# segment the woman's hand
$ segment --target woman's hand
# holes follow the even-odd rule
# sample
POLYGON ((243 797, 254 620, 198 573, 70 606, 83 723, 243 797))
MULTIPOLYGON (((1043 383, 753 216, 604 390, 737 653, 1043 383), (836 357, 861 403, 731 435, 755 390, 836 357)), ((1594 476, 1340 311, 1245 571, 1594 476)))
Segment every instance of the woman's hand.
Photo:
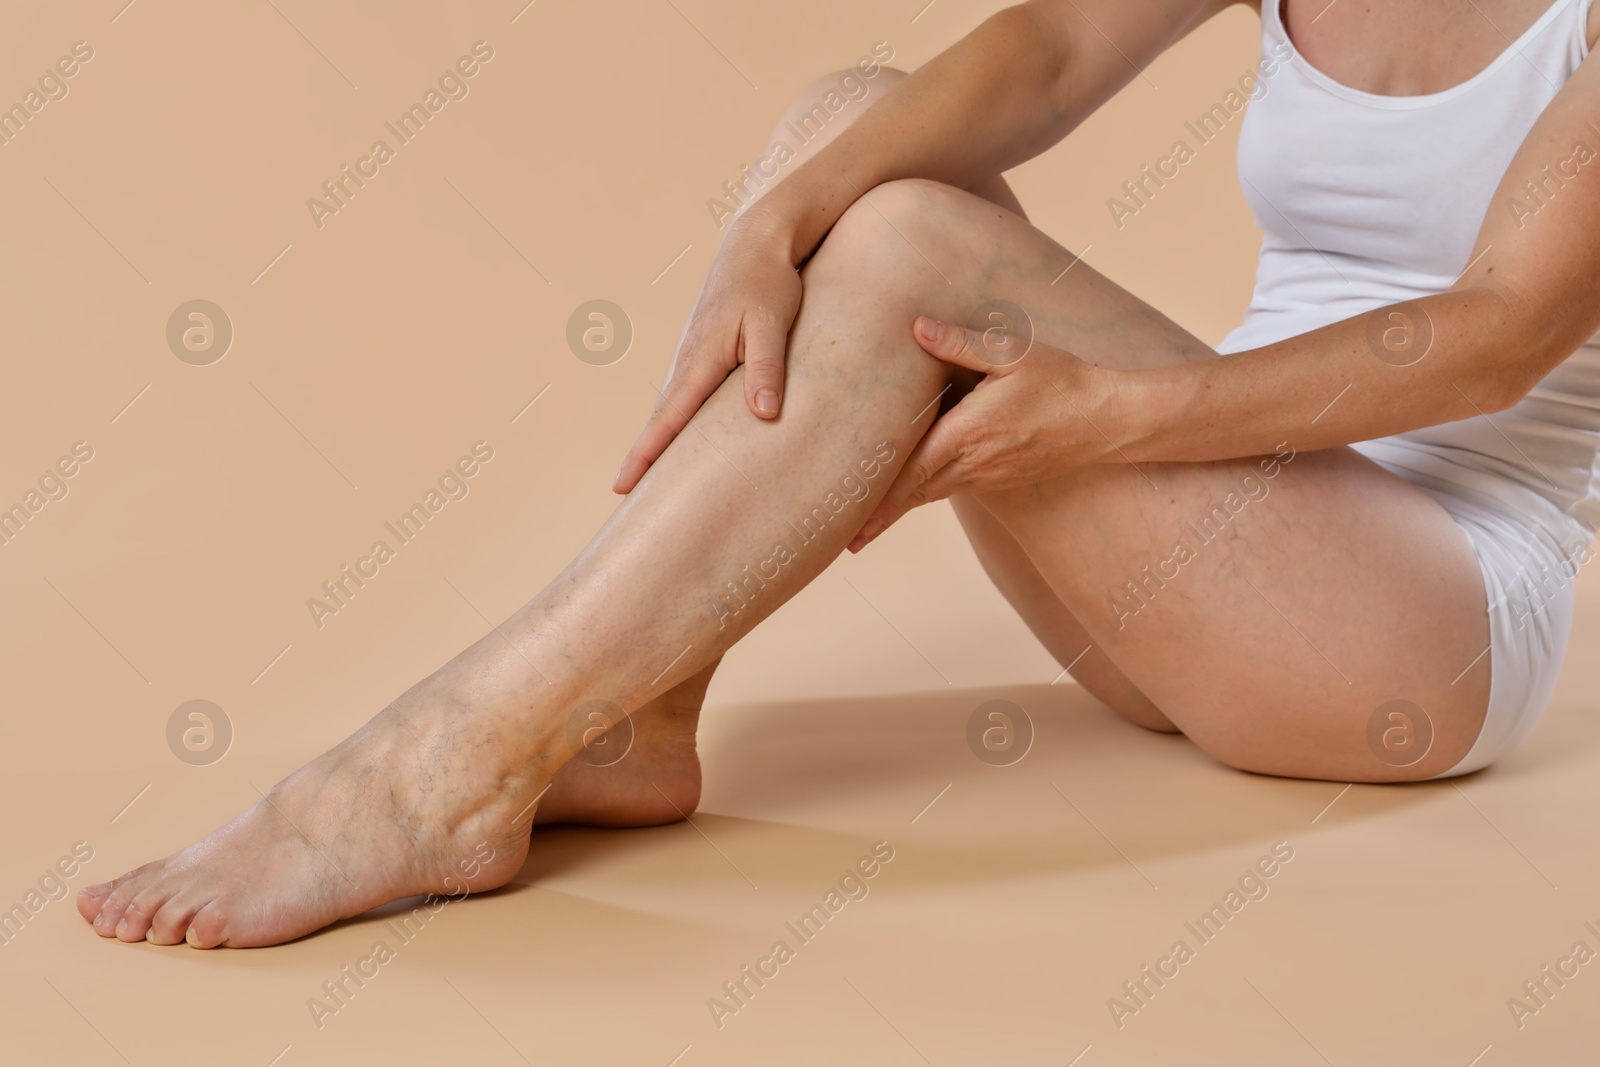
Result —
POLYGON ((977 332, 923 316, 915 321, 912 335, 931 356, 986 375, 978 385, 938 419, 914 449, 887 494, 848 547, 857 552, 912 508, 957 494, 996 491, 1042 482, 1079 467, 1118 458, 1115 445, 1096 426, 1110 392, 1109 372, 1034 340, 1019 357, 1014 350, 1016 335, 977 332))
POLYGON ((798 310, 802 293, 801 278, 789 258, 790 243, 777 228, 752 212, 735 221, 719 250, 689 316, 654 411, 620 468, 612 491, 626 495, 739 363, 745 364, 744 393, 752 412, 765 419, 776 418, 782 406, 787 336, 798 310))

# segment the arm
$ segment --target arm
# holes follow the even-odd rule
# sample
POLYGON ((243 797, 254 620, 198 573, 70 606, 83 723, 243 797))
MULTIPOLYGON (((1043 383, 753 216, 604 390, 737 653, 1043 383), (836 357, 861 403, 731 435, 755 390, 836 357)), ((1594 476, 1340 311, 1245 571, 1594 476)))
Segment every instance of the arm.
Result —
POLYGON ((1094 404, 1127 458, 1136 460, 1202 461, 1269 453, 1286 440, 1299 450, 1316 450, 1506 410, 1600 327, 1600 60, 1586 60, 1536 122, 1502 179, 1475 243, 1477 259, 1447 292, 1347 320, 1249 352, 1145 371, 1099 372, 1094 404), (1376 359, 1368 344, 1369 321, 1374 315, 1402 329, 1432 329, 1432 344, 1425 357, 1405 367, 1376 359), (1524 182, 1541 177, 1541 167, 1572 159, 1579 144, 1587 161, 1548 204, 1533 215, 1511 211, 1524 182), (1319 417, 1319 412, 1345 390, 1346 395, 1319 417))
POLYGON ((1032 158, 1060 141, 1158 56, 1202 22, 1237 0, 1031 0, 999 12, 919 69, 752 208, 756 225, 785 243, 792 265, 802 264, 848 206, 873 186, 900 178, 926 178, 963 188, 1032 158))

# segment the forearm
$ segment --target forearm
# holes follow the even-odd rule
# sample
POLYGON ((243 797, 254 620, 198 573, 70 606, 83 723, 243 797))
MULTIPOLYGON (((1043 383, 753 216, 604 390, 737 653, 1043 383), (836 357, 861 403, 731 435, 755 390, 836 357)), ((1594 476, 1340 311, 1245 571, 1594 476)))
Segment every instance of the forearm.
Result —
POLYGON ((963 188, 1026 160, 1057 142, 1102 101, 1087 93, 1079 101, 1065 101, 1058 87, 1068 59, 1067 34, 1025 6, 1003 9, 905 79, 833 141, 766 194, 740 221, 768 232, 786 245, 795 266, 807 258, 851 203, 876 185, 900 178, 927 178, 963 188))
POLYGON ((1148 370, 1102 373, 1096 421, 1118 448, 1108 448, 1108 460, 1200 462, 1275 452, 1285 442, 1298 451, 1323 449, 1501 411, 1519 400, 1531 383, 1530 368, 1551 365, 1568 353, 1555 351, 1545 332, 1519 313, 1512 297, 1497 287, 1479 285, 1385 308, 1254 350, 1148 370), (1431 330, 1431 341, 1413 363, 1425 332, 1431 330), (1398 330, 1384 346, 1384 330, 1398 330), (1407 330, 1416 349, 1406 351, 1407 330))

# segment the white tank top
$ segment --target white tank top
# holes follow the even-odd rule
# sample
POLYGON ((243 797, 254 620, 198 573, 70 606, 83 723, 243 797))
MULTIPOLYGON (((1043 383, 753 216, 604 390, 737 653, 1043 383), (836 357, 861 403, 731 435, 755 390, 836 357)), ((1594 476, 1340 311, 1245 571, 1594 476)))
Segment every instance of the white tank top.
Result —
MULTIPOLYGON (((1241 127, 1237 158, 1241 184, 1264 236, 1252 299, 1244 320, 1217 348, 1224 353, 1270 344, 1382 306, 1446 290, 1466 266, 1496 188, 1527 132, 1588 53, 1586 27, 1591 0, 1558 0, 1518 39, 1475 77, 1438 93, 1400 97, 1372 94, 1343 85, 1314 68, 1289 42, 1277 0, 1262 0, 1263 72, 1241 127)), ((1448 478, 1476 484, 1494 496, 1494 479, 1510 479, 1549 501, 1594 534, 1600 522, 1600 339, 1598 334, 1544 378, 1522 401, 1502 413, 1429 427, 1383 439, 1449 467, 1448 478)))

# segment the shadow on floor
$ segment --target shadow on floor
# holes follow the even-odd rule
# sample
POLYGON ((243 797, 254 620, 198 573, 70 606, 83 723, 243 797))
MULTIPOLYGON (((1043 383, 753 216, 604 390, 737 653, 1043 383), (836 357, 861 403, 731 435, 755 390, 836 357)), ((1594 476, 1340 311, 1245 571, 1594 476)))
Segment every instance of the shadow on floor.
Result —
MULTIPOLYGON (((827 700, 710 706, 702 719, 701 740, 706 792, 692 823, 646 830, 595 830, 565 827, 539 829, 519 881, 534 882, 628 860, 630 849, 657 850, 663 841, 693 845, 693 856, 758 885, 810 885, 825 858, 852 855, 879 838, 916 852, 915 881, 931 886, 1130 866, 1149 882, 1164 859, 1298 837, 1357 818, 1384 818, 1439 798, 1448 782, 1373 786, 1273 778, 1237 772, 1211 759, 1181 736, 1152 733, 1125 722, 1075 686, 1035 685, 827 700), (1009 767, 986 764, 968 745, 968 722, 977 706, 998 698, 1021 706, 1033 726, 1033 745, 1009 767)), ((650 877, 674 881, 688 875, 669 862, 650 865, 650 877)))

